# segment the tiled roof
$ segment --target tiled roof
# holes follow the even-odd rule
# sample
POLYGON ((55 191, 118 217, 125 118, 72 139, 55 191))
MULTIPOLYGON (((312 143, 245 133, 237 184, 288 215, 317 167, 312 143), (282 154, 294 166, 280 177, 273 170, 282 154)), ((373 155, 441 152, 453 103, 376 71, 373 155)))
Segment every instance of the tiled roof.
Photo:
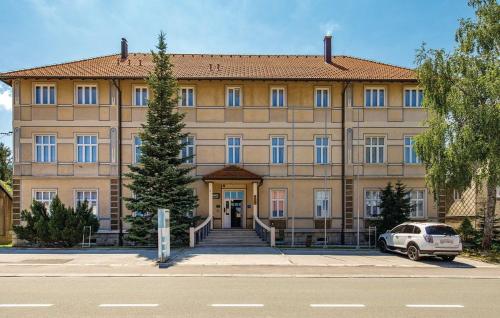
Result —
MULTIPOLYGON (((325 63, 322 55, 218 55, 196 54, 171 54, 171 61, 174 66, 174 75, 179 79, 221 79, 318 80, 364 80, 397 81, 416 81, 415 72, 410 69, 363 59, 346 56, 334 56, 331 64, 325 63)), ((111 55, 64 63, 9 72, 0 73, 0 80, 7 80, 17 78, 121 78, 136 79, 145 78, 153 69, 152 55, 143 53, 131 53, 126 60, 121 60, 119 55, 111 55)))
POLYGON ((227 166, 221 169, 214 172, 208 174, 203 177, 203 180, 261 180, 262 178, 258 175, 237 166, 231 165, 232 166, 227 166))

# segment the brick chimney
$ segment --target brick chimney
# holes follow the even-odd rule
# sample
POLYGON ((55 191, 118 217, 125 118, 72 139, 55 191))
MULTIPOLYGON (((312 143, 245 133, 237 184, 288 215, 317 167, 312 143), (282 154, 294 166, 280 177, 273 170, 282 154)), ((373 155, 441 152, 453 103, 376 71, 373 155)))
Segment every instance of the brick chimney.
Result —
POLYGON ((325 35, 324 40, 324 59, 325 63, 331 64, 332 62, 332 36, 330 35, 325 35))
POLYGON ((121 41, 121 59, 123 60, 127 59, 128 55, 128 46, 126 38, 122 38, 121 41))

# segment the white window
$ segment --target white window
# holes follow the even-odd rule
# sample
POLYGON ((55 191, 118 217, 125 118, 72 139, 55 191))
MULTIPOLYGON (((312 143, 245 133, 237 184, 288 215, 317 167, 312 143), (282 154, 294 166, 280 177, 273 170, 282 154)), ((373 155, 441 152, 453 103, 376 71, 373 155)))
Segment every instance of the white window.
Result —
POLYGON ((143 86, 135 86, 134 89, 134 105, 137 106, 147 106, 149 95, 148 88, 143 86))
POLYGON ((185 163, 194 163, 195 147, 195 139, 193 136, 189 136, 185 138, 184 138, 183 142, 184 146, 181 151, 181 158, 183 159, 185 163))
POLYGON ((384 137, 367 137, 366 139, 365 150, 365 155, 366 163, 383 163, 384 161, 384 155, 385 141, 384 137))
POLYGON ((423 95, 423 91, 422 89, 412 88, 406 88, 404 91, 404 106, 407 107, 422 107, 423 95))
POLYGON ((95 85, 77 85, 76 90, 76 101, 78 105, 96 105, 97 103, 97 86, 95 85))
POLYGON ((83 163, 92 162, 90 163, 97 162, 97 136, 93 135, 80 135, 76 137, 77 139, 77 162, 83 163))
POLYGON ((271 140, 271 160, 273 164, 283 164, 285 161, 285 138, 283 137, 272 137, 271 140))
POLYGON ((385 105, 385 89, 383 88, 365 88, 365 107, 384 107, 385 105))
POLYGON ((141 151, 142 140, 141 139, 139 136, 134 136, 134 159, 133 163, 140 163, 141 159, 142 152, 141 151))
POLYGON ((412 190, 409 195, 410 195, 410 203, 413 207, 411 212, 410 214, 410 218, 423 218, 425 215, 425 190, 412 190))
POLYGON ((227 90, 227 106, 230 107, 237 107, 241 106, 241 88, 239 87, 228 87, 227 90))
POLYGON ((56 137, 53 135, 36 135, 35 138, 35 162, 56 162, 56 137))
POLYGON ((367 217, 375 217, 379 216, 380 212, 380 208, 379 206, 381 201, 380 196, 381 198, 381 191, 377 190, 369 190, 365 191, 365 213, 367 217))
POLYGON ((228 137, 227 140, 227 162, 233 164, 237 164, 241 162, 241 137, 228 137))
POLYGON ((54 190, 34 190, 33 193, 33 200, 42 203, 46 208, 48 212, 52 201, 56 195, 56 191, 54 190))
POLYGON ((315 216, 316 218, 320 218, 329 217, 330 215, 330 190, 315 190, 315 216))
POLYGON ((37 84, 36 86, 35 84, 34 98, 34 102, 35 104, 48 105, 54 105, 56 102, 56 89, 54 84, 37 84))
POLYGON ((413 137, 407 136, 408 137, 404 137, 404 159, 405 163, 413 164, 417 164, 421 163, 421 161, 418 157, 414 148, 414 142, 415 144, 413 137))
POLYGON ((281 218, 285 217, 286 213, 286 190, 282 189, 279 189, 275 190, 271 190, 270 193, 271 201, 270 199, 271 207, 271 218, 281 218))
POLYGON ((316 163, 319 164, 327 164, 328 162, 328 137, 316 137, 315 139, 315 143, 316 163))
POLYGON ((316 88, 315 91, 315 106, 319 108, 326 108, 330 106, 329 88, 316 88))
POLYGON ((461 192, 457 190, 453 190, 453 195, 454 201, 458 201, 462 199, 462 194, 461 192))
POLYGON ((274 107, 285 107, 286 103, 285 89, 283 88, 272 88, 271 91, 271 106, 274 107))
POLYGON ((195 91, 193 87, 181 87, 180 92, 180 101, 179 99, 180 106, 190 107, 194 107, 195 105, 195 91))
POLYGON ((500 186, 497 186, 496 189, 496 197, 497 199, 500 198, 500 186))
POLYGON ((92 208, 92 213, 93 211, 94 215, 98 215, 98 192, 95 190, 77 190, 76 193, 75 206, 82 204, 86 201, 88 202, 88 206, 92 208))

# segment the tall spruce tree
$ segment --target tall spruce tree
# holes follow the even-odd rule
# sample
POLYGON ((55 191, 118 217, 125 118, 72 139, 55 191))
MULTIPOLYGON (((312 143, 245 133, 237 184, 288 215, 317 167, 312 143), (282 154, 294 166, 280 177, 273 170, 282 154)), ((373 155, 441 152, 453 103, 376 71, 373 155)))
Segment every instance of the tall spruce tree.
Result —
POLYGON ((173 74, 173 66, 166 52, 165 34, 161 32, 158 38, 157 52, 152 51, 154 70, 147 79, 150 95, 145 123, 139 133, 142 143, 140 147, 141 156, 139 164, 129 166, 130 172, 125 175, 131 182, 126 185, 134 195, 125 199, 127 208, 137 213, 126 217, 126 221, 131 225, 126 239, 140 245, 157 245, 157 208, 164 208, 170 209, 171 240, 173 244, 186 244, 188 237, 188 229, 194 220, 190 213, 197 205, 197 198, 188 186, 194 179, 188 174, 192 168, 182 164, 189 158, 181 159, 179 155, 182 148, 186 145, 185 140, 187 134, 183 132, 184 125, 183 120, 184 115, 176 110, 178 86, 173 74))
POLYGON ((381 202, 379 206, 381 210, 381 219, 377 221, 377 229, 379 233, 383 233, 404 222, 408 221, 412 208, 413 208, 410 202, 409 191, 407 190, 405 185, 398 181, 394 188, 390 181, 382 191, 381 196, 381 202))

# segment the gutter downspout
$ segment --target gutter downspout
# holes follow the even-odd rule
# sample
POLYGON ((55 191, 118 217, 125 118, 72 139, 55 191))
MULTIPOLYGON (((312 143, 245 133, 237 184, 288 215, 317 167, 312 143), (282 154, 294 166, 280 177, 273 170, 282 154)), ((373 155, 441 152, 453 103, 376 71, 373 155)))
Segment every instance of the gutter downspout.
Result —
POLYGON ((342 182, 341 191, 342 210, 341 231, 341 245, 345 244, 345 203, 345 188, 346 184, 345 171, 345 163, 346 165, 345 158, 345 109, 346 105, 345 100, 345 93, 348 86, 350 82, 344 82, 344 86, 342 92, 342 99, 341 103, 342 107, 342 118, 341 127, 342 133, 341 142, 342 146, 341 157, 341 184, 342 182))
POLYGON ((122 93, 120 87, 120 79, 113 79, 113 83, 118 92, 117 109, 117 119, 118 123, 117 132, 117 151, 118 173, 118 204, 118 217, 119 239, 119 246, 123 246, 123 226, 122 217, 123 215, 122 206, 122 155, 121 151, 122 143, 122 93))

